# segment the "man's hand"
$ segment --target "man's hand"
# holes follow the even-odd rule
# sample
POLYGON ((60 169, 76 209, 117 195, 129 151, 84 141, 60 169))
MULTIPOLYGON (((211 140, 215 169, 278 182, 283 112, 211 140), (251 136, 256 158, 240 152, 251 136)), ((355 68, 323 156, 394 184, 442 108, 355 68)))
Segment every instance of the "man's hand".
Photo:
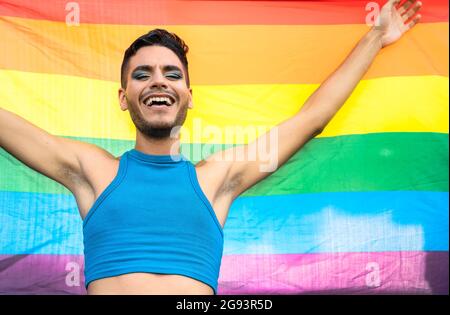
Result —
MULTIPOLYGON (((320 86, 307 100, 298 113, 277 125, 274 134, 277 141, 271 142, 271 130, 254 141, 244 146, 239 146, 215 153, 199 164, 204 170, 203 174, 213 174, 218 184, 214 189, 214 202, 230 205, 232 201, 243 192, 273 172, 287 161, 293 154, 299 150, 311 139, 320 133, 345 102, 366 72, 381 48, 396 41, 419 21, 420 15, 416 14, 422 5, 420 1, 414 0, 407 0, 400 5, 401 0, 390 0, 382 7, 377 25, 362 38, 344 61, 320 86), (279 162, 269 171, 262 171, 262 166, 267 166, 267 160, 263 160, 259 154, 255 159, 232 159, 237 156, 246 157, 245 152, 263 152, 269 147, 270 161, 279 162), (225 161, 232 161, 228 163, 220 162, 222 156, 226 156, 225 161), (272 146, 264 146, 268 143, 276 143, 272 146), (259 150, 260 146, 264 150, 259 150)), ((226 221, 227 212, 219 214, 221 224, 226 221)), ((228 207, 224 207, 228 211, 228 207)))
POLYGON ((417 24, 421 17, 421 15, 416 13, 420 10, 422 4, 420 1, 414 0, 408 0, 399 6, 400 0, 390 0, 382 7, 377 23, 374 27, 375 30, 380 31, 382 35, 381 39, 382 43, 382 47, 384 47, 395 42, 406 32, 417 24))

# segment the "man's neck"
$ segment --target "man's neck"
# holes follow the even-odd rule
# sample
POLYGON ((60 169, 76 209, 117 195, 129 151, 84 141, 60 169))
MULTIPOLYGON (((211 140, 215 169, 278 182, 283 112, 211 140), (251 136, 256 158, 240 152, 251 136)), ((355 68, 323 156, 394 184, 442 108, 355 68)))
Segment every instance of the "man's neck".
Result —
POLYGON ((137 131, 136 138, 136 142, 135 149, 142 152, 146 154, 155 155, 175 155, 180 154, 179 135, 175 138, 171 137, 159 139, 160 138, 152 138, 148 137, 137 131))

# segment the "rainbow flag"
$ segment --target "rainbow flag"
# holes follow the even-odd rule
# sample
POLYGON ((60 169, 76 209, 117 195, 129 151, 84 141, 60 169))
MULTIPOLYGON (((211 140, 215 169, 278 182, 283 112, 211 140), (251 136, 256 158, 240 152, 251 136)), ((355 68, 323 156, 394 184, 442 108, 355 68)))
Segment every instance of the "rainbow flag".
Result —
MULTIPOLYGON (((448 66, 448 0, 422 0, 422 22, 395 44, 382 50, 368 72, 344 106, 320 135, 311 141, 276 172, 247 191, 233 203, 224 229, 225 244, 218 294, 295 294, 308 293, 383 294, 448 294, 449 245, 448 112, 449 93, 448 66)), ((178 34, 189 46, 190 75, 195 104, 185 124, 187 132, 182 134, 182 152, 194 163, 224 147, 247 143, 297 112, 307 98, 344 59, 358 41, 368 30, 366 0, 328 1, 178 1, 110 0, 48 1, 0 0, 0 105, 53 134, 77 139, 101 146, 117 156, 134 147, 134 127, 128 113, 120 111, 117 95, 123 53, 134 39, 158 26, 178 34), (219 138, 202 131, 212 129, 224 130, 230 126, 243 127, 233 137, 219 138), (196 140, 188 137, 196 127, 196 140), (258 133, 245 132, 257 126, 258 133)), ((73 195, 62 186, 33 171, 4 151, 0 149, 0 294, 84 294, 82 224, 73 195)))

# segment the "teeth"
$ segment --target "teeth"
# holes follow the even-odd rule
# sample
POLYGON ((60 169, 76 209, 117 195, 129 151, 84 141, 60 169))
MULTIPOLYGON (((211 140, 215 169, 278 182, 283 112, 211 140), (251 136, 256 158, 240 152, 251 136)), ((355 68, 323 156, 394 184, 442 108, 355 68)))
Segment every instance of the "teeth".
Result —
POLYGON ((145 103, 147 105, 152 105, 154 101, 155 102, 166 102, 166 104, 171 105, 172 105, 172 100, 170 98, 166 97, 152 97, 148 99, 147 100, 145 103))

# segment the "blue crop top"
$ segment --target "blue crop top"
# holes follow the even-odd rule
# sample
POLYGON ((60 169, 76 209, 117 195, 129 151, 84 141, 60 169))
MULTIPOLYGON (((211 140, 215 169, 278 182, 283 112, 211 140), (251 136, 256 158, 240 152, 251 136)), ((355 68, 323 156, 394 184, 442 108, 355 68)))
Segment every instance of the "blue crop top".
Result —
POLYGON ((95 202, 85 218, 83 224, 85 267, 85 286, 97 279, 135 272, 184 275, 200 281, 212 287, 216 295, 223 248, 223 231, 211 205, 204 194, 199 185, 194 165, 181 154, 174 159, 171 155, 149 155, 133 149, 124 153, 121 158, 117 175, 95 202))

